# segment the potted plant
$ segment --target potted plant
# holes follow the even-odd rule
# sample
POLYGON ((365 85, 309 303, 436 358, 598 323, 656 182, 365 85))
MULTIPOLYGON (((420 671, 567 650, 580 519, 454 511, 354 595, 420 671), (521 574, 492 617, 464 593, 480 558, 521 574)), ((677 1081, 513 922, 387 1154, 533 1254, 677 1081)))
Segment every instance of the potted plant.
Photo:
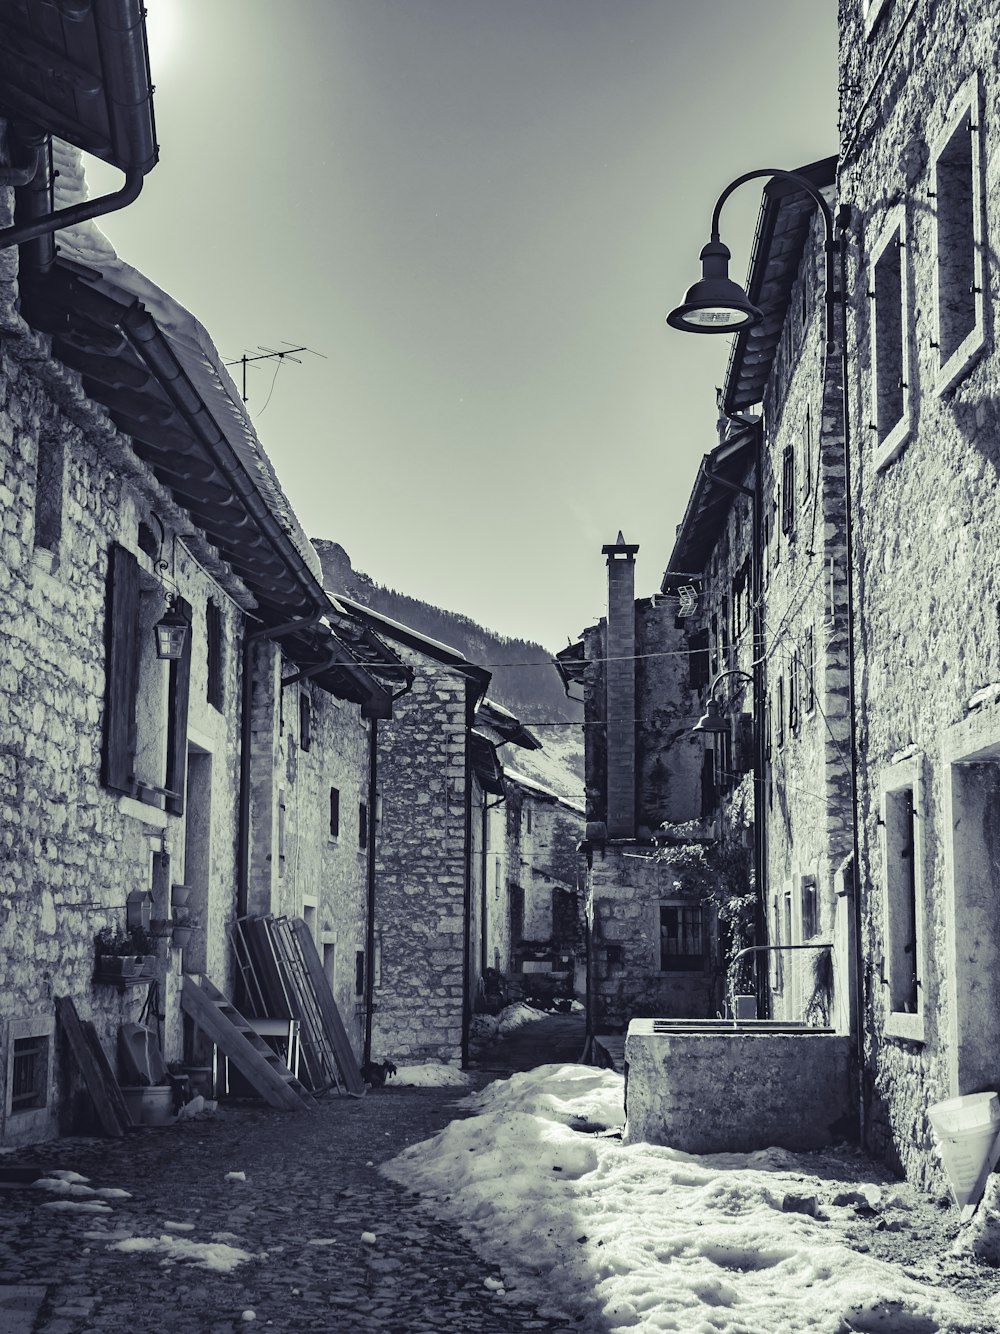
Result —
POLYGON ((134 977, 142 971, 147 957, 155 953, 152 938, 142 926, 136 926, 124 931, 107 925, 98 932, 95 940, 96 974, 101 977, 119 979, 134 977))
POLYGON ((175 907, 173 913, 173 924, 171 936, 171 943, 173 947, 183 949, 188 943, 193 932, 199 924, 197 919, 191 915, 190 910, 185 907, 175 907))

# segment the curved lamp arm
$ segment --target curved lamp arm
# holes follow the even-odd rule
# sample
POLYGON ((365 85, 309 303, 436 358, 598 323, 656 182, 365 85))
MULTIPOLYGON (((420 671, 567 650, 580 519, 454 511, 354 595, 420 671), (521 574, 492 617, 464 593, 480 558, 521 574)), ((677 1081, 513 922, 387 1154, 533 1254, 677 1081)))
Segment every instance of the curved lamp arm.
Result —
POLYGON ((733 192, 743 184, 751 180, 764 177, 788 180, 808 194, 816 203, 823 218, 825 233, 826 279, 826 339, 828 351, 832 349, 834 341, 834 303, 836 299, 834 265, 834 217, 830 206, 818 188, 807 177, 797 172, 774 168, 763 168, 746 173, 736 178, 722 191, 713 210, 711 228, 711 242, 716 243, 720 241, 719 224, 722 207, 733 192))
POLYGON ((733 676, 739 676, 749 683, 753 684, 753 675, 741 669, 727 669, 716 676, 712 682, 709 692, 709 700, 714 700, 717 688, 722 681, 727 678, 733 676))

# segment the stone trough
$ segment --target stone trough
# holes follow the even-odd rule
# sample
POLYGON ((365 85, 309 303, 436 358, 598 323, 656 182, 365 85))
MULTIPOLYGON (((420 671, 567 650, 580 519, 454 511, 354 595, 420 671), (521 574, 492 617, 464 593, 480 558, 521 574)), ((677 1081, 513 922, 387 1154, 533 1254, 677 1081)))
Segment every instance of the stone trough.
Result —
POLYGON ((637 1019, 630 1022, 625 1044, 626 1140, 665 1145, 696 1154, 732 1151, 747 1152, 776 1145, 793 1150, 819 1149, 850 1135, 854 1117, 849 1078, 851 1038, 832 1029, 766 1020, 685 1020, 637 1019))

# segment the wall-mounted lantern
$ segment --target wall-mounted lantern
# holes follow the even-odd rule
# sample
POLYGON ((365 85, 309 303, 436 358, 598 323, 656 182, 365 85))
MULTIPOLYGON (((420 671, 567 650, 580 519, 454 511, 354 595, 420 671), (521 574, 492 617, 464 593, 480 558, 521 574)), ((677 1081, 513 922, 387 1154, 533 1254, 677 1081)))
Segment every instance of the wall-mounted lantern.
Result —
POLYGON ((170 594, 167 600, 167 608, 164 614, 154 627, 154 633, 158 658, 166 660, 179 660, 182 656, 189 627, 188 623, 176 608, 176 595, 170 594))

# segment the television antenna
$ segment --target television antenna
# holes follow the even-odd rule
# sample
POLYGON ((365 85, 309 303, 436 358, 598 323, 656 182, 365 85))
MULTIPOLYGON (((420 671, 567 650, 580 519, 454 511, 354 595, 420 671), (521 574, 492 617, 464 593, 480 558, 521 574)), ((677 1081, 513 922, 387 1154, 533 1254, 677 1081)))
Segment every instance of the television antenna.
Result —
POLYGON ((258 352, 254 354, 244 352, 240 358, 225 361, 224 366, 229 367, 240 365, 242 369, 241 382, 241 397, 244 404, 248 403, 247 380, 247 366, 265 360, 277 360, 278 364, 275 369, 275 379, 283 361, 287 359, 297 364, 301 364, 301 358, 294 354, 305 352, 325 358, 323 354, 317 352, 305 346, 293 346, 289 344, 282 348, 275 349, 262 345, 258 345, 258 352))

